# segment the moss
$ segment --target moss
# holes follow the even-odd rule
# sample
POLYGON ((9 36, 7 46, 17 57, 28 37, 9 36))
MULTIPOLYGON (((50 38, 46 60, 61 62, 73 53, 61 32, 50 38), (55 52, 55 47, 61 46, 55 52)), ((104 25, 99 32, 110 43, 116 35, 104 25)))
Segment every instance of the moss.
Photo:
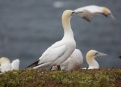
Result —
POLYGON ((37 70, 31 69, 23 70, 17 71, 19 70, 10 71, 0 75, 0 87, 117 87, 121 85, 121 69, 117 69, 111 68, 113 69, 105 69, 93 70, 89 70, 71 71, 67 72, 59 71, 39 70, 37 70))

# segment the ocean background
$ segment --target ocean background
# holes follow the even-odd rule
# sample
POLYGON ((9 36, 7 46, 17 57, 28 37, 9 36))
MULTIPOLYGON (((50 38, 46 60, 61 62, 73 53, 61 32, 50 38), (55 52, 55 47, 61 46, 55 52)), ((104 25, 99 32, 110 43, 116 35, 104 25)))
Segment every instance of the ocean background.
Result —
POLYGON ((83 6, 92 5, 106 6, 107 7, 111 10, 116 19, 114 20, 109 17, 107 18, 102 15, 96 17, 91 21, 93 22, 88 22, 86 21, 80 17, 74 17, 71 19, 71 23, 78 49, 80 49, 83 54, 84 58, 84 62, 82 66, 83 67, 87 67, 87 64, 85 60, 85 56, 87 52, 88 51, 92 49, 108 54, 108 56, 104 57, 99 57, 95 59, 99 62, 101 68, 105 67, 106 68, 118 67, 119 69, 121 66, 121 60, 117 57, 121 55, 121 0, 0 0, 0 57, 8 57, 11 61, 17 58, 21 59, 20 60, 20 68, 23 69, 30 64, 38 59, 47 48, 57 41, 62 39, 63 35, 63 29, 61 21, 61 16, 64 10, 69 9, 73 10, 83 6))

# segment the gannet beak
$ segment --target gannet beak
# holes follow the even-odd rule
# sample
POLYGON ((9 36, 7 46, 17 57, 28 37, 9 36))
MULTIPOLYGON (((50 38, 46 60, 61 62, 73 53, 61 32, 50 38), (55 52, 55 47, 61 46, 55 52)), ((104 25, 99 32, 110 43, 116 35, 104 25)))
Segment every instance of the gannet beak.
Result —
POLYGON ((112 14, 108 15, 114 20, 115 20, 115 18, 112 14))
POLYGON ((107 56, 107 54, 99 52, 98 52, 97 56, 107 56))

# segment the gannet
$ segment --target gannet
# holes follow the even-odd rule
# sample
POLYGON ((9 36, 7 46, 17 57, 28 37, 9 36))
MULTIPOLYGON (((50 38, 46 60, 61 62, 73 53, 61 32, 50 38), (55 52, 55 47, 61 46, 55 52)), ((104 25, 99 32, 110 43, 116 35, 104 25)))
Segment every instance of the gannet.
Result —
POLYGON ((19 70, 19 68, 20 60, 18 59, 16 59, 12 61, 11 66, 11 70, 19 70))
POLYGON ((11 64, 9 59, 5 57, 1 57, 0 59, 1 71, 3 73, 11 70, 11 64))
POLYGON ((5 57, 1 57, 0 60, 0 66, 1 64, 0 69, 2 73, 12 70, 19 70, 19 66, 20 60, 18 59, 12 61, 12 62, 11 64, 9 59, 5 57))
MULTIPOLYGON (((83 62, 83 56, 80 50, 79 49, 75 49, 75 50, 69 58, 61 64, 60 65, 60 69, 64 71, 77 70, 79 70, 83 62)), ((57 66, 53 66, 51 70, 58 70, 58 67, 57 66)))
POLYGON ((107 56, 107 54, 99 52, 95 50, 91 50, 87 52, 86 57, 87 64, 90 65, 86 68, 81 68, 84 69, 99 69, 99 65, 97 61, 95 59, 96 57, 101 56, 107 56))
POLYGON ((92 17, 96 15, 102 14, 107 17, 109 16, 113 19, 115 19, 115 18, 112 14, 110 10, 111 9, 109 9, 106 7, 94 5, 89 5, 91 6, 86 6, 78 8, 79 9, 74 10, 75 13, 77 13, 77 15, 81 16, 83 18, 88 21, 91 21, 92 17), (79 15, 79 13, 80 13, 80 14, 79 15))
MULTIPOLYGON (((27 68, 32 67, 35 69, 47 66, 52 66, 59 65, 69 58, 75 49, 76 47, 76 41, 75 43, 73 32, 71 28, 70 21, 71 17, 74 16, 80 16, 85 19, 89 21, 91 20, 91 16, 89 16, 91 12, 90 11, 91 9, 83 7, 84 8, 86 9, 79 10, 81 9, 71 10, 66 10, 63 12, 62 19, 62 23, 64 30, 64 37, 62 38, 63 39, 55 43, 46 50, 38 60, 27 67, 27 68)), ((105 9, 101 9, 97 12, 103 14, 107 16, 111 14, 110 10, 109 9, 105 7, 100 7, 105 9)))

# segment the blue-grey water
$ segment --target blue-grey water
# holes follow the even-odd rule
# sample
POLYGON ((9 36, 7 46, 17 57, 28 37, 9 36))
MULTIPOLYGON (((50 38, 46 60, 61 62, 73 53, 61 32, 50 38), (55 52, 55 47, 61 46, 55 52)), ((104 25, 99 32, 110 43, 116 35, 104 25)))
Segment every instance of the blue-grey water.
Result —
POLYGON ((20 68, 24 68, 30 64, 38 59, 45 50, 55 42, 59 40, 63 37, 63 30, 61 22, 61 16, 64 10, 69 9, 75 9, 83 6, 90 5, 96 5, 105 6, 111 9, 112 12, 116 19, 117 20, 114 20, 109 17, 107 18, 103 16, 98 16, 93 19, 92 22, 88 22, 79 17, 74 17, 71 19, 71 23, 77 45, 77 48, 81 50, 83 54, 84 58, 84 60, 83 67, 87 66, 85 59, 86 52, 90 50, 90 49, 94 49, 98 51, 103 52, 109 55, 110 56, 96 58, 100 65, 100 67, 121 67, 121 59, 118 58, 119 55, 121 55, 121 0, 0 0, 0 57, 4 56, 9 58, 11 61, 17 58, 19 58, 21 62, 20 63, 20 68))

